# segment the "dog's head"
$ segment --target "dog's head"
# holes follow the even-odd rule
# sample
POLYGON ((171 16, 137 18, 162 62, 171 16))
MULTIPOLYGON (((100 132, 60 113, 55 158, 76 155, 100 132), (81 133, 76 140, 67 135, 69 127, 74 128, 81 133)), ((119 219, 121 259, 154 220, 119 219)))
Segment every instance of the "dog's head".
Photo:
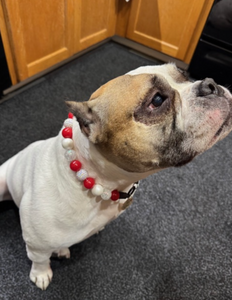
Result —
POLYGON ((77 118, 82 131, 97 148, 105 158, 127 171, 134 172, 145 172, 172 166, 179 166, 191 161, 196 155, 205 151, 228 134, 232 128, 232 96, 227 89, 216 84, 213 79, 207 78, 202 81, 191 82, 173 63, 160 66, 151 66, 138 68, 105 84, 92 94, 90 101, 81 103, 71 102, 66 103, 77 118))

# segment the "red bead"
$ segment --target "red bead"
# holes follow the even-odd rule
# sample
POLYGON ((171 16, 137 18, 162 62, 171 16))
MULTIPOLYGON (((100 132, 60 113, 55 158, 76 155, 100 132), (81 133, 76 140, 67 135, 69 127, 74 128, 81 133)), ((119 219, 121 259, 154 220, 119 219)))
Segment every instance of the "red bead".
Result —
POLYGON ((113 190, 111 193, 111 200, 115 201, 119 199, 119 191, 117 190, 113 190))
POLYGON ((71 170, 76 172, 80 170, 82 165, 80 161, 76 160, 73 160, 70 164, 70 166, 71 170))
POLYGON ((67 127, 63 129, 62 132, 62 136, 65 138, 72 138, 72 129, 73 128, 67 127))
POLYGON ((74 115, 71 113, 69 113, 68 116, 68 118, 72 119, 74 115))
POLYGON ((95 182, 94 178, 89 177, 85 179, 83 183, 85 187, 85 188, 89 189, 93 188, 93 187, 95 183, 95 182))

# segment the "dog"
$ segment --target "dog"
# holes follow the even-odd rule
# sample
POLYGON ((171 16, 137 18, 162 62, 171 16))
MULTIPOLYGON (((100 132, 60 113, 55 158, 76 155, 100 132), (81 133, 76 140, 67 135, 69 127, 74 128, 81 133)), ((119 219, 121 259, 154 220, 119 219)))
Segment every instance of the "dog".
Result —
POLYGON ((108 82, 95 91, 87 102, 67 102, 69 117, 64 121, 64 125, 58 136, 46 140, 33 143, 0 166, 0 200, 13 199, 19 208, 23 237, 26 244, 27 255, 32 262, 30 278, 42 291, 48 287, 53 275, 50 265, 50 257, 54 252, 59 256, 70 257, 69 247, 87 238, 101 230, 107 224, 119 216, 130 204, 139 180, 168 167, 176 167, 184 165, 225 137, 232 130, 232 96, 227 89, 217 84, 210 78, 193 82, 188 79, 184 73, 173 64, 169 63, 161 66, 148 66, 139 68, 108 82))

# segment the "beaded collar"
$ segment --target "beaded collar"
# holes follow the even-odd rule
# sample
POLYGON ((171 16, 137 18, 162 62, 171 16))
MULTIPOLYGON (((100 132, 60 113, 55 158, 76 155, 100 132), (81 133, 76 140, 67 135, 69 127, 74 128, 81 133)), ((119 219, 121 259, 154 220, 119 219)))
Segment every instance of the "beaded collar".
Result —
POLYGON ((70 169, 75 172, 76 172, 76 176, 79 181, 83 182, 83 186, 87 189, 91 191, 94 196, 100 196, 103 200, 107 200, 111 199, 112 201, 116 201, 119 199, 131 199, 134 194, 138 186, 138 182, 134 183, 130 190, 126 193, 127 192, 121 192, 116 189, 112 191, 106 189, 101 185, 96 183, 96 179, 88 176, 88 172, 82 167, 82 163, 76 159, 76 154, 74 150, 74 143, 72 139, 72 133, 73 121, 76 119, 72 113, 68 113, 68 118, 64 122, 64 128, 62 131, 62 135, 64 138, 62 145, 65 150, 65 157, 70 164, 70 169))

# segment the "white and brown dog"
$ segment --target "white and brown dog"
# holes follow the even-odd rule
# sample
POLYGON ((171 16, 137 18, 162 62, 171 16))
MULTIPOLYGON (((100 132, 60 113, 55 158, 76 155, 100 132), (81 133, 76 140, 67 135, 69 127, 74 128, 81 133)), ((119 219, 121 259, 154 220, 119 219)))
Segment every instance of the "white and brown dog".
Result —
POLYGON ((142 67, 107 83, 92 94, 90 101, 81 103, 69 102, 67 104, 74 117, 65 121, 63 130, 55 137, 44 141, 35 142, 0 166, 0 200, 13 199, 19 208, 23 235, 26 244, 27 254, 32 263, 30 278, 40 289, 46 289, 52 278, 52 271, 50 267, 50 257, 54 252, 61 256, 71 256, 68 247, 85 239, 102 229, 109 222, 119 216, 128 204, 134 189, 134 182, 162 169, 187 163, 227 135, 232 128, 232 96, 227 89, 216 84, 213 80, 208 78, 202 81, 190 82, 181 71, 172 63, 161 66, 152 66, 142 67))

